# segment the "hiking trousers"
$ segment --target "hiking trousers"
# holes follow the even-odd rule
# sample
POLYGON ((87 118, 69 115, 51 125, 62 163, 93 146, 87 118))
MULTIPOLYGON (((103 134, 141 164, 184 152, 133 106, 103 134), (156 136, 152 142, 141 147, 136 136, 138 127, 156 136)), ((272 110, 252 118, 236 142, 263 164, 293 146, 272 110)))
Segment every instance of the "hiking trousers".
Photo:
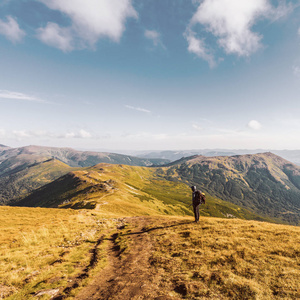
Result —
POLYGON ((198 205, 193 205, 194 214, 195 218, 195 222, 198 222, 199 220, 200 215, 199 208, 200 204, 198 205))

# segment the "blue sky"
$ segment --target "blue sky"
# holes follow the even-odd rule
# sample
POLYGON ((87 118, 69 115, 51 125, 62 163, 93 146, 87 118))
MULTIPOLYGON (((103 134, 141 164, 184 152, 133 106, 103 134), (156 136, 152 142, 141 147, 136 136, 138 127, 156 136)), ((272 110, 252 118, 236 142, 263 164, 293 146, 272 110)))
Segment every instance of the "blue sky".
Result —
POLYGON ((85 149, 138 150, 226 148, 300 149, 300 1, 235 0, 73 0, 3 0, 0 4, 0 143, 15 147, 31 144, 85 149))

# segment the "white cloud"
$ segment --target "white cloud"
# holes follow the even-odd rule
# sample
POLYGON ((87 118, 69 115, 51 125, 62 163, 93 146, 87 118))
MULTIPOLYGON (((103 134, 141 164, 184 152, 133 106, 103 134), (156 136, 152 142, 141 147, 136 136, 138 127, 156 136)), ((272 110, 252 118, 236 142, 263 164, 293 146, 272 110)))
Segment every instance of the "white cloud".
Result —
MULTIPOLYGON (((79 129, 81 130, 75 132, 59 133, 50 132, 43 130, 32 130, 34 131, 26 130, 15 130, 10 133, 8 132, 3 131, 3 136, 4 134, 7 138, 11 136, 18 139, 38 138, 63 139, 88 139, 93 138, 93 135, 87 131, 83 129, 79 129)), ((1 136, 1 132, 0 130, 0 134, 1 136)))
POLYGON ((143 108, 130 106, 131 105, 125 105, 126 108, 138 111, 147 113, 151 113, 151 111, 143 108))
POLYGON ((24 131, 26 130, 22 130, 18 131, 16 130, 12 132, 15 137, 20 138, 27 138, 32 137, 32 134, 28 132, 24 131))
POLYGON ((145 34, 144 32, 145 37, 153 42, 153 44, 155 47, 160 46, 164 49, 166 49, 166 48, 163 43, 161 39, 161 37, 160 33, 154 30, 145 30, 145 34))
POLYGON ((192 18, 188 27, 186 36, 189 46, 189 51, 195 53, 200 57, 206 60, 211 64, 213 54, 208 52, 203 40, 195 38, 195 34, 192 34, 192 29, 198 24, 202 25, 206 32, 211 34, 216 39, 218 46, 222 48, 227 54, 234 54, 240 56, 249 56, 262 47, 262 34, 252 31, 252 27, 261 19, 270 19, 274 21, 288 14, 293 9, 292 5, 281 1, 277 8, 273 7, 269 0, 204 0, 199 4, 197 11, 192 18))
POLYGON ((85 130, 81 129, 80 131, 79 129, 78 137, 81 138, 91 138, 92 136, 93 135, 85 130))
POLYGON ((57 136, 54 137, 63 138, 69 139, 70 138, 83 139, 92 138, 92 134, 88 132, 85 130, 82 129, 77 132, 68 132, 64 134, 57 136))
POLYGON ((0 34, 4 35, 5 37, 14 43, 20 42, 23 38, 25 36, 25 32, 21 29, 20 28, 17 22, 13 17, 9 16, 7 16, 7 20, 6 22, 0 19, 0 34))
POLYGON ((125 23, 128 18, 132 17, 136 18, 137 14, 132 5, 130 0, 84 0, 39 0, 51 9, 59 11, 69 17, 71 21, 70 27, 64 28, 60 27, 58 24, 48 23, 47 28, 39 28, 39 37, 42 41, 65 51, 70 51, 75 47, 71 44, 77 43, 76 47, 94 46, 99 38, 107 37, 116 42, 119 41, 125 29, 125 23), (44 33, 48 39, 41 39, 41 33, 44 33))
POLYGON ((220 45, 224 48, 227 53, 233 53, 242 56, 247 56, 256 51, 261 46, 260 44, 261 36, 258 34, 251 31, 252 26, 258 18, 266 14, 270 10, 270 6, 267 0, 209 0, 205 0, 199 7, 191 22, 194 24, 199 23, 205 26, 207 30, 217 37, 220 45))
POLYGON ((46 101, 41 99, 34 96, 28 95, 22 93, 5 90, 0 90, 0 99, 4 99, 21 100, 26 101, 41 102, 46 103, 46 101))
POLYGON ((209 63, 209 65, 211 68, 215 66, 217 64, 216 63, 213 56, 210 52, 206 47, 204 40, 199 39, 195 37, 195 32, 191 31, 192 30, 187 30, 187 32, 185 34, 185 38, 187 39, 188 45, 188 51, 195 54, 199 57, 205 60, 209 63))
POLYGON ((260 130, 262 126, 261 123, 256 120, 252 120, 246 125, 251 129, 256 130, 260 130))
POLYGON ((145 37, 151 40, 152 40, 154 45, 157 46, 160 40, 160 35, 157 31, 153 30, 145 30, 145 37))
POLYGON ((300 35, 300 26, 298 30, 298 35, 300 35))
POLYGON ((44 28, 39 28, 37 31, 37 37, 44 43, 50 46, 52 46, 66 52, 73 50, 73 45, 72 47, 73 40, 72 33, 70 29, 68 28, 62 28, 56 24, 54 23, 48 23, 46 27, 44 28))

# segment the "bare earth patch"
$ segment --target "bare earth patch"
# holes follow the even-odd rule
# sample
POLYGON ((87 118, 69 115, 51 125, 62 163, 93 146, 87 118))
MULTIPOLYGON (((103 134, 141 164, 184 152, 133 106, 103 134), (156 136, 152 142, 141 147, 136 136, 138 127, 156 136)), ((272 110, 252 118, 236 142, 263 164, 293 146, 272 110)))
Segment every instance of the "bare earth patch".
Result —
POLYGON ((127 230, 120 228, 118 232, 112 235, 109 240, 108 247, 108 263, 104 270, 94 278, 92 283, 81 291, 75 299, 79 299, 83 300, 88 299, 177 299, 166 292, 166 286, 161 293, 160 285, 161 277, 150 264, 149 260, 153 246, 149 235, 145 228, 152 223, 150 218, 140 217, 134 217, 132 218, 127 218, 126 221, 131 229, 127 230), (125 236, 128 243, 127 248, 123 249, 117 242, 118 236, 125 236))

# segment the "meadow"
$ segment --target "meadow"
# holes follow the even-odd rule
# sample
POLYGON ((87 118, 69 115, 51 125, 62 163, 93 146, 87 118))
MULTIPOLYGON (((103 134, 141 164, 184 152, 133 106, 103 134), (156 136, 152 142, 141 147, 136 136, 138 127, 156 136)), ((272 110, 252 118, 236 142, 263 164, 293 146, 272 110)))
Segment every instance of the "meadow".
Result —
MULTIPOLYGON (((91 256, 91 251, 95 246, 102 233, 114 223, 114 220, 110 220, 99 218, 90 211, 77 211, 69 209, 62 210, 56 209, 8 207, 0 207, 0 298, 17 299, 31 299, 37 291, 67 286, 69 282, 79 274, 85 268, 90 264, 91 256)), ((48 299, 46 295, 44 299, 48 299)))
POLYGON ((283 299, 300 299, 300 227, 272 224, 266 222, 248 221, 235 219, 230 220, 215 218, 201 217, 199 224, 191 223, 186 224, 177 219, 164 219, 162 223, 160 219, 153 219, 153 224, 144 229, 149 232, 153 240, 154 250, 150 261, 156 272, 161 274, 161 288, 172 284, 177 295, 185 299, 255 299, 260 300, 283 299))

